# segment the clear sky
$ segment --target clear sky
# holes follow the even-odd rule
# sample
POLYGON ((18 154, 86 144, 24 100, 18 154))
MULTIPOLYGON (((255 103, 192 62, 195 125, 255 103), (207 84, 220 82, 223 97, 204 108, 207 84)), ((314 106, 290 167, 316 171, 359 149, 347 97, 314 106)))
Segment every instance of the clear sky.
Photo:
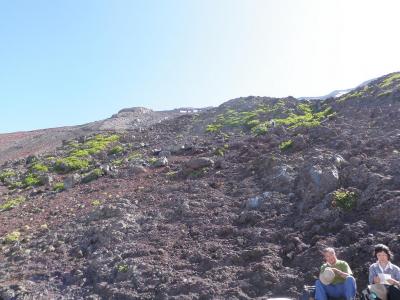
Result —
POLYGON ((317 96, 326 94, 335 89, 349 88, 371 78, 400 70, 399 0, 154 0, 0 0, 0 132, 8 132, 80 124, 108 117, 125 107, 143 106, 158 110, 187 106, 199 107, 216 106, 232 98, 251 95, 282 97, 287 96, 317 96))

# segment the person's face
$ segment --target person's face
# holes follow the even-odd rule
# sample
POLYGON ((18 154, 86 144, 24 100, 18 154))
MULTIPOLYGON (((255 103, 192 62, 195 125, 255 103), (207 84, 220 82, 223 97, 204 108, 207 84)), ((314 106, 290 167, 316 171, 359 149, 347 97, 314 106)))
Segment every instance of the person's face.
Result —
POLYGON ((383 251, 379 252, 376 255, 379 263, 384 264, 386 264, 389 260, 388 255, 383 251))
POLYGON ((327 263, 331 264, 331 265, 336 263, 336 255, 330 252, 325 252, 323 253, 324 259, 327 263))

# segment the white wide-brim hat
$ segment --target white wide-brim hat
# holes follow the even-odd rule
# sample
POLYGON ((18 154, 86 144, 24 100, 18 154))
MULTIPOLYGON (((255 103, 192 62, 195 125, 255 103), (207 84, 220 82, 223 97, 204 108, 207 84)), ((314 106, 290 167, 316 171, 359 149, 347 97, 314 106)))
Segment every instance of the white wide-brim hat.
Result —
POLYGON ((331 284, 335 276, 335 274, 333 270, 331 268, 327 267, 319 276, 319 280, 325 285, 327 285, 331 284))

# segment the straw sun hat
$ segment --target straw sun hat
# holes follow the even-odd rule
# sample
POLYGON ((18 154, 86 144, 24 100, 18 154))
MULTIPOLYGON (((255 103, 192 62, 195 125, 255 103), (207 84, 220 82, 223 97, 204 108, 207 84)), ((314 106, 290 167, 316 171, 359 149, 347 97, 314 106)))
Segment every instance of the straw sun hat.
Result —
POLYGON ((331 284, 335 276, 335 274, 333 270, 331 268, 327 267, 321 274, 320 272, 319 278, 321 282, 325 285, 327 285, 331 284))

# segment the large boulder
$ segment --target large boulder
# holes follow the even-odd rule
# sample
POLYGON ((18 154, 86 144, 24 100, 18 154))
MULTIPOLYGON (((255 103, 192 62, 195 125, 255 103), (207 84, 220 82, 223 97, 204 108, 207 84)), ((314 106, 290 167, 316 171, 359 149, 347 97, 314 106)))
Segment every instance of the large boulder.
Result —
POLYGON ((313 165, 306 165, 299 174, 296 187, 296 193, 302 200, 299 204, 300 211, 306 210, 314 206, 317 202, 321 202, 324 197, 331 192, 337 189, 339 185, 339 172, 335 165, 329 165, 315 164, 313 165))
POLYGON ((168 165, 168 159, 165 157, 161 157, 159 158, 154 162, 153 166, 156 167, 163 167, 168 165))
POLYGON ((204 157, 200 157, 198 158, 194 158, 186 162, 184 166, 186 170, 187 169, 192 170, 196 170, 201 169, 207 167, 211 167, 214 165, 214 161, 212 159, 204 157))
POLYGON ((64 189, 67 190, 71 188, 77 184, 79 183, 81 178, 79 174, 72 174, 67 176, 66 176, 63 181, 64 185, 64 189))

